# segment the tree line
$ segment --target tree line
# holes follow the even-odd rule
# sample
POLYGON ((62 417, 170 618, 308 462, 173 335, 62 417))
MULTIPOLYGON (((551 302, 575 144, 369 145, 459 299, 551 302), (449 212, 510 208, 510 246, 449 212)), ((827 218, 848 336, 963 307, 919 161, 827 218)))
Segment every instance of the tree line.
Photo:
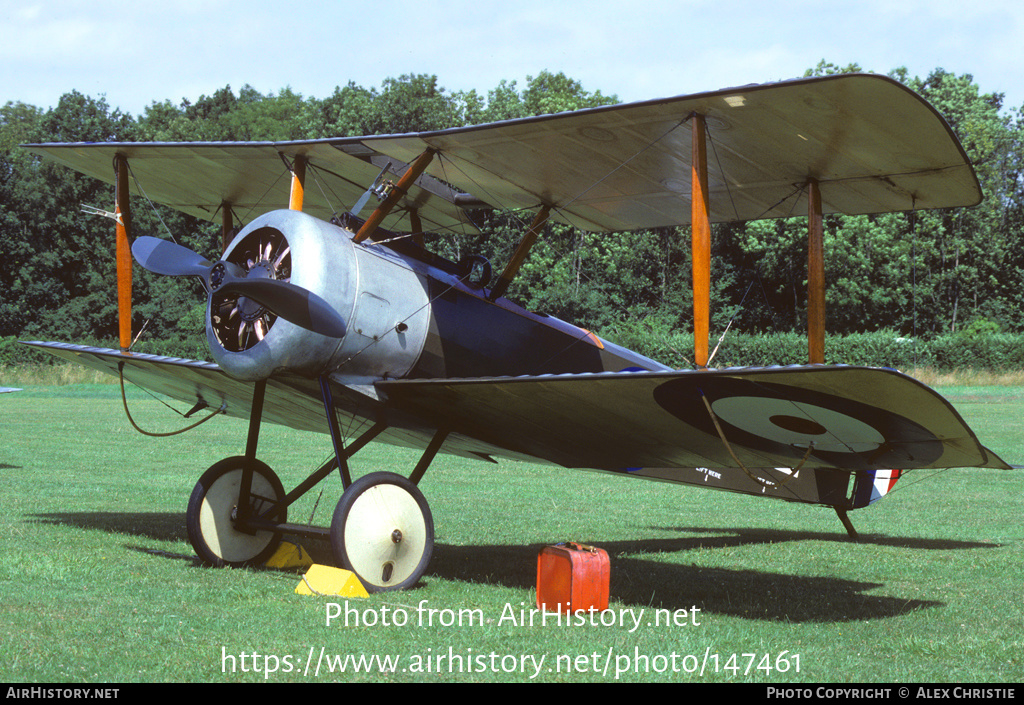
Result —
MULTIPOLYGON (((228 86, 192 100, 154 102, 138 117, 111 108, 103 98, 69 92, 50 110, 12 101, 0 108, 0 248, 5 260, 0 270, 0 340, 12 337, 113 343, 116 339, 116 282, 111 221, 82 212, 83 204, 112 211, 112 187, 35 158, 17 145, 31 142, 291 140, 434 130, 617 103, 616 96, 588 90, 568 76, 544 71, 521 86, 505 80, 489 92, 447 91, 433 75, 402 75, 369 89, 350 83, 325 98, 304 97, 287 88, 265 95, 246 85, 236 92, 228 86)), ((1004 107, 1002 94, 982 94, 970 75, 936 69, 923 79, 898 68, 889 74, 934 104, 958 136, 977 170, 985 200, 977 207, 868 216, 825 216, 828 332, 832 335, 884 330, 903 336, 934 337, 959 331, 1024 333, 1024 228, 1024 109, 1004 107)), ((569 320, 615 339, 618 332, 635 339, 638 330, 660 335, 691 329, 689 229, 661 228, 619 235, 593 234, 551 223, 507 294, 525 306, 569 320)), ((806 219, 799 218, 716 225, 713 232, 712 332, 801 331, 806 324, 806 219)), ((196 281, 155 277, 136 267, 133 328, 145 341, 197 345, 194 355, 203 355, 204 294, 196 281)), ((481 235, 434 238, 435 250, 454 259, 471 251, 488 257, 498 270, 508 258, 528 225, 512 213, 494 212, 487 218, 481 235)), ((213 257, 219 252, 219 226, 142 202, 133 203, 134 234, 164 236, 168 228, 180 242, 213 257)), ((804 75, 859 71, 858 65, 842 67, 822 62, 804 75)))

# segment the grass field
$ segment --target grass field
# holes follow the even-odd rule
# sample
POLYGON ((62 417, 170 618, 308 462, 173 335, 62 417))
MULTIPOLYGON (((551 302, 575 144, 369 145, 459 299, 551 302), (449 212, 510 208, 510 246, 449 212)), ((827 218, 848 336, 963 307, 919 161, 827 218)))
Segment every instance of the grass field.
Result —
MULTIPOLYGON (((910 473, 880 505, 850 514, 863 539, 851 543, 831 510, 600 475, 517 464, 489 465, 439 457, 421 483, 438 525, 434 558, 419 588, 354 600, 295 595, 298 575, 283 571, 206 569, 198 564, 184 534, 184 508, 194 483, 207 465, 244 450, 245 422, 221 418, 174 439, 148 439, 130 429, 115 385, 37 384, 0 379, 3 386, 26 386, 23 392, 0 395, 0 496, 4 509, 0 542, 0 682, 464 681, 931 682, 1020 682, 1024 668, 1024 475, 1019 471, 961 470, 910 473), (543 545, 574 539, 607 548, 612 560, 612 620, 605 624, 522 624, 534 602, 537 553, 543 545), (332 671, 319 656, 396 657, 397 661, 334 662, 332 671), (349 609, 350 626, 326 618, 332 602, 349 609), (311 653, 321 672, 303 673, 311 653)), ((1024 462, 1024 387, 986 386, 942 389, 987 445, 1011 462, 1024 462)), ((266 426, 259 455, 292 487, 329 453, 328 437, 266 426)), ((328 526, 341 483, 331 477, 321 498, 313 491, 290 512, 290 520, 328 526)), ((355 474, 388 468, 407 475, 419 454, 372 445, 355 459, 355 474)), ((147 427, 168 430, 184 424, 157 401, 136 391, 130 393, 133 415, 147 427)), ((330 562, 329 545, 305 540, 304 546, 321 562, 330 562)))

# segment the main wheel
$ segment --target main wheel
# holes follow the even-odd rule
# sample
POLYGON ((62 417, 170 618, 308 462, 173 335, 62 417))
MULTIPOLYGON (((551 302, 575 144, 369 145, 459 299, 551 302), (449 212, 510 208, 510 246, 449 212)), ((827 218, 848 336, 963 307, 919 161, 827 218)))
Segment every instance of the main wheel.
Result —
POLYGON ((355 573, 369 592, 405 589, 415 584, 425 571, 432 553, 434 536, 433 520, 426 499, 414 483, 399 475, 385 472, 369 473, 356 481, 343 493, 333 516, 330 533, 334 555, 342 567, 355 573))
MULTIPOLYGON (((274 553, 281 539, 280 532, 263 530, 253 531, 240 531, 235 528, 245 457, 237 456, 224 459, 210 467, 198 481, 189 500, 186 516, 186 524, 189 540, 197 554, 205 563, 215 566, 249 566, 262 564, 274 553)), ((282 483, 270 467, 259 461, 255 461, 250 492, 250 513, 254 515, 281 501, 285 495, 282 483)), ((285 510, 276 518, 282 523, 286 521, 285 510)))

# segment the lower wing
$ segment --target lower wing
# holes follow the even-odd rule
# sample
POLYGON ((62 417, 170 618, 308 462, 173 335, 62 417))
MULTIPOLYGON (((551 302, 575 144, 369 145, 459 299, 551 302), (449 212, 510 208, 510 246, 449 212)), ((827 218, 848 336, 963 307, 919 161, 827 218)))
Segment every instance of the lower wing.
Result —
POLYGON ((930 388, 894 370, 856 367, 809 366, 698 371, 647 372, 456 380, 394 380, 376 384, 394 408, 431 418, 457 432, 503 448, 569 467, 608 469, 777 467, 863 471, 891 468, 1010 467, 982 445, 953 407, 930 388))
MULTIPOLYGON (((949 403, 930 388, 891 369, 809 366, 692 371, 613 373, 470 379, 393 380, 377 382, 375 399, 346 388, 343 379, 335 376, 335 403, 365 424, 384 422, 389 427, 379 440, 409 447, 425 447, 438 429, 448 433, 441 451, 465 456, 525 459, 571 467, 626 472, 678 482, 676 469, 778 469, 838 470, 857 472, 894 468, 1011 467, 984 446, 949 403)), ((249 417, 253 383, 235 380, 210 363, 57 343, 29 343, 52 354, 104 371, 184 402, 242 418, 249 417)), ((324 410, 317 380, 277 374, 268 381, 263 419, 294 428, 325 433, 324 410)))

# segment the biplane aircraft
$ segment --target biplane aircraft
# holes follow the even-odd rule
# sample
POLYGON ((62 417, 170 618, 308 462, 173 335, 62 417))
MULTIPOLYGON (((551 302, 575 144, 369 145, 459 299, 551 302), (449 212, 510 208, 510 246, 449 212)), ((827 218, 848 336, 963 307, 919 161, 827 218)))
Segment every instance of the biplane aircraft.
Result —
POLYGON ((850 533, 849 510, 865 506, 888 490, 903 471, 922 468, 1009 467, 983 445, 948 402, 926 386, 892 369, 824 365, 823 216, 975 205, 982 196, 972 165, 947 124, 926 101, 893 80, 874 75, 843 75, 759 85, 435 132, 273 143, 111 143, 26 145, 31 151, 116 186, 121 350, 48 342, 29 343, 61 357, 100 369, 205 411, 250 419, 245 455, 216 461, 199 479, 185 512, 188 536, 198 555, 210 565, 244 565, 265 562, 285 533, 329 539, 337 561, 373 591, 411 587, 425 571, 433 549, 433 518, 418 484, 438 452, 490 462, 517 459, 834 507, 850 533), (523 309, 504 295, 548 219, 581 229, 611 233, 690 224, 693 241, 695 369, 672 369, 561 320, 523 309), (809 365, 764 368, 708 369, 711 223, 787 217, 796 207, 809 216, 809 365), (131 352, 129 174, 148 198, 204 219, 223 219, 224 251, 208 258, 165 239, 136 237, 130 251, 142 267, 164 275, 201 277, 209 291, 205 330, 215 364, 131 352), (463 232, 474 227, 468 212, 482 207, 536 212, 517 250, 496 278, 480 256, 451 262, 425 248, 419 233, 463 232), (327 433, 334 456, 290 492, 256 455, 263 422, 327 433), (344 489, 328 529, 287 523, 288 505, 337 470, 344 489), (353 481, 349 461, 373 440, 422 449, 422 457, 407 475, 373 471, 353 481), (234 214, 267 208, 268 201, 289 207, 265 212, 238 230, 234 214))

